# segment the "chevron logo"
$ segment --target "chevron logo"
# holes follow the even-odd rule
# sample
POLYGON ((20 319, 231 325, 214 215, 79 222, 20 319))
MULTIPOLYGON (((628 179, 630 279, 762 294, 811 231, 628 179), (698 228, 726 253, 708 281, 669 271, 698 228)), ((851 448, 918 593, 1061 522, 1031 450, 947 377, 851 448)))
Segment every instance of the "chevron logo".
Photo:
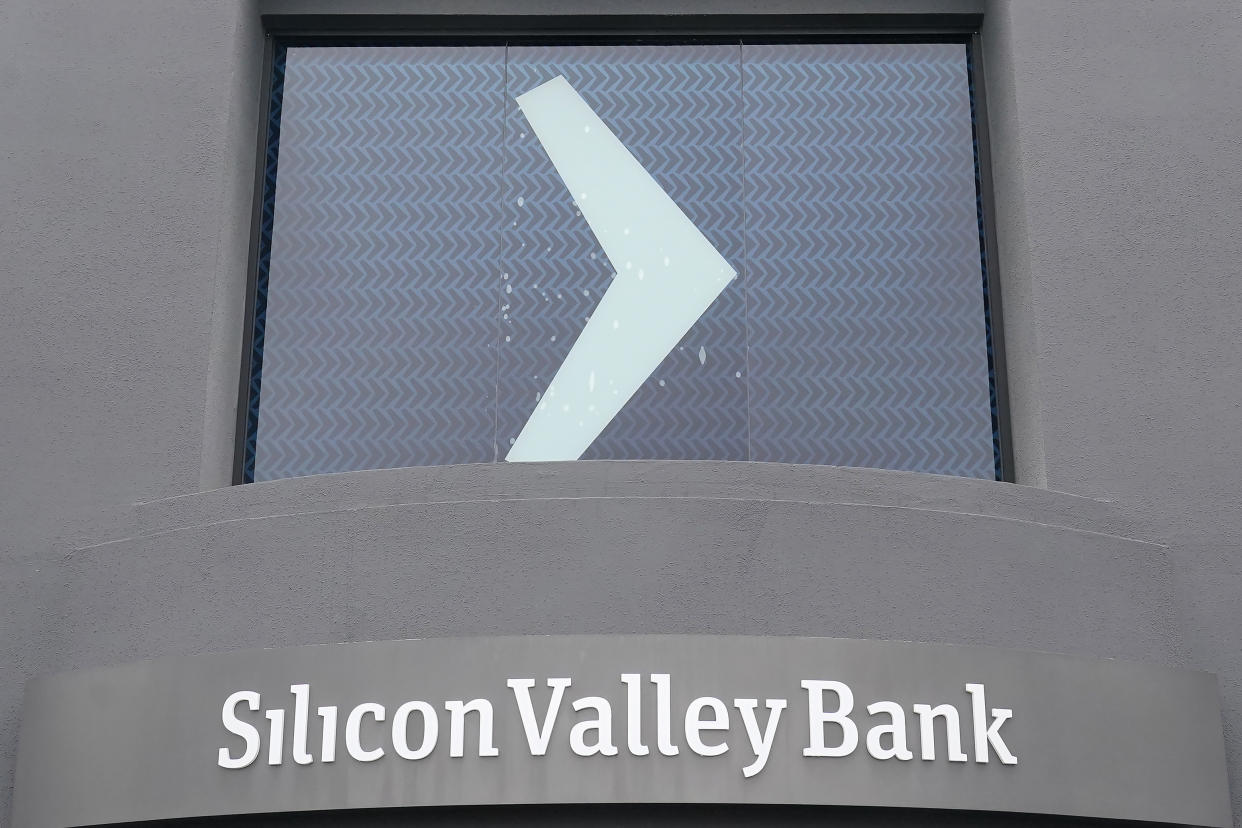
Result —
POLYGON ((565 79, 560 75, 515 99, 611 262, 619 269, 507 455, 507 461, 577 460, 598 436, 736 275, 735 271, 565 79))

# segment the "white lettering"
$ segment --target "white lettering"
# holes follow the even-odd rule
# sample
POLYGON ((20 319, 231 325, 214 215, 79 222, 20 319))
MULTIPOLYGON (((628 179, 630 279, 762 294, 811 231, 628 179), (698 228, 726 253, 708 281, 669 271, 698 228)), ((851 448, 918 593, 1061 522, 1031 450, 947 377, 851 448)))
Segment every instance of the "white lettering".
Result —
POLYGON ((617 755, 618 750, 612 741, 612 716, 610 703, 605 698, 592 696, 579 699, 573 703, 573 710, 580 711, 589 707, 595 711, 596 718, 578 722, 572 727, 570 735, 570 746, 574 753, 581 756, 589 756, 600 754, 607 756, 617 755), (586 744, 585 736, 591 730, 597 734, 593 744, 586 744))
POLYGON ((727 741, 714 745, 709 745, 703 742, 700 733, 705 730, 721 731, 729 729, 729 716, 727 708, 721 700, 713 697, 700 697, 691 702, 685 714, 685 733, 687 744, 696 754, 704 756, 716 756, 728 751, 727 741), (702 720, 702 713, 705 708, 710 708, 713 714, 711 719, 707 721, 702 720))
POLYGON ((621 682, 627 686, 627 747, 632 755, 645 756, 649 754, 649 749, 641 740, 641 674, 626 673, 621 675, 621 682))
POLYGON ((999 733, 999 729, 1013 714, 1011 709, 994 708, 990 711, 994 719, 989 726, 987 722, 985 688, 983 684, 966 684, 965 688, 972 698, 972 713, 976 763, 988 763, 988 744, 994 750, 1003 764, 1012 765, 1017 764, 1017 759, 1010 751, 999 733))
POLYGON ((317 708, 317 712, 323 721, 321 733, 321 749, 320 760, 325 763, 335 762, 337 715, 337 706, 322 706, 317 708))
POLYGON ((679 748, 671 743, 671 693, 670 686, 671 680, 669 674, 651 674, 650 681, 657 686, 657 746, 661 754, 665 756, 674 756, 679 754, 679 748))
POLYGON ((548 747, 554 723, 560 707, 565 689, 572 685, 570 678, 552 678, 545 681, 553 692, 544 716, 542 727, 537 727, 529 690, 535 685, 535 679, 508 679, 507 684, 513 691, 531 754, 537 756, 545 755, 548 747))
POLYGON ((292 751, 293 759, 296 764, 303 765, 309 764, 314 760, 307 750, 307 734, 309 714, 309 686, 305 684, 291 685, 290 690, 294 696, 293 738, 292 751))
POLYGON ((478 755, 482 757, 498 756, 499 752, 493 744, 493 707, 487 699, 475 699, 468 702, 457 700, 447 701, 444 706, 450 714, 450 756, 456 758, 464 757, 464 741, 465 719, 467 713, 474 712, 478 713, 479 729, 478 755))
POLYGON ((946 724, 946 743, 950 761, 965 762, 967 758, 961 747, 961 741, 958 711, 953 705, 941 704, 933 708, 925 704, 915 704, 912 708, 915 714, 919 716, 920 732, 921 759, 929 761, 935 760, 935 732, 934 723, 936 718, 943 717, 946 724))
POLYGON ((376 703, 363 703, 352 709, 347 718, 345 729, 345 740, 347 751, 352 758, 361 762, 375 761, 383 757, 384 751, 383 746, 368 750, 361 745, 360 733, 362 718, 368 714, 372 715, 377 722, 384 722, 386 715, 385 707, 376 703))
MULTIPOLYGON (((865 712, 873 718, 864 725, 853 718, 856 701, 851 687, 842 681, 802 679, 799 686, 807 692, 808 741, 801 754, 805 757, 845 757, 853 754, 864 740, 867 753, 876 760, 912 761, 910 714, 918 717, 919 755, 924 762, 937 760, 938 720, 943 720, 943 760, 960 763, 971 761, 963 750, 962 710, 952 704, 913 704, 909 709, 894 701, 877 701, 866 705, 865 712)), ((266 750, 267 765, 281 766, 287 747, 295 765, 335 762, 340 718, 338 706, 311 707, 312 689, 309 683, 289 684, 293 704, 261 711, 262 696, 257 691, 237 691, 226 697, 220 719, 231 740, 217 750, 217 765, 237 770, 254 764, 266 750), (311 710, 321 718, 318 756, 310 751, 311 710), (243 721, 243 707, 251 713, 251 721, 243 721), (260 715, 268 721, 266 729, 258 724, 260 715)), ((435 754, 441 733, 437 707, 425 701, 409 701, 396 708, 391 721, 391 741, 385 740, 386 707, 372 701, 345 708, 344 739, 348 756, 359 762, 376 762, 390 753, 413 762, 435 754), (364 743, 363 725, 368 716, 375 722, 364 743), (420 716, 420 735, 412 733, 411 716, 420 716)), ((678 756, 680 749, 672 734, 672 681, 669 673, 653 673, 647 676, 655 688, 655 746, 648 746, 652 726, 643 720, 644 673, 621 673, 626 705, 626 746, 632 756, 678 756)), ((547 756, 572 678, 507 678, 531 756, 547 756), (547 687, 546 706, 536 712, 534 694, 540 681, 547 687)), ((730 751, 731 710, 726 701, 711 695, 694 698, 684 709, 682 732, 688 749, 697 756, 718 757, 730 751)), ((768 765, 788 699, 735 698, 731 702, 741 719, 754 758, 740 768, 745 779, 759 775, 768 765), (760 721, 760 706, 767 707, 766 720, 760 721)), ((584 696, 571 704, 577 716, 567 737, 572 754, 584 757, 618 755, 611 702, 602 696, 584 696)), ((965 683, 970 698, 974 761, 983 765, 995 758, 1004 765, 1018 764, 1002 735, 1003 725, 1013 717, 1012 709, 988 707, 984 684, 965 683)), ((472 717, 477 725, 477 755, 484 758, 501 755, 495 744, 493 703, 486 698, 442 702, 449 714, 448 753, 451 758, 464 757, 467 723, 472 717)))
POLYGON ((765 705, 769 711, 767 724, 761 735, 755 712, 758 705, 758 699, 734 699, 734 706, 738 708, 745 726, 751 747, 756 759, 742 770, 744 776, 748 778, 758 774, 766 765, 773 742, 781 712, 787 705, 786 699, 767 699, 765 705))
POLYGON ((265 716, 269 721, 269 740, 268 765, 279 766, 283 760, 284 720, 285 711, 281 709, 265 711, 265 716))
POLYGON ((803 750, 803 755, 810 757, 838 757, 850 755, 856 747, 858 742, 857 727, 848 716, 853 707, 853 694, 848 686, 838 681, 803 680, 800 686, 808 691, 809 715, 809 746, 803 750), (824 726, 828 723, 835 723, 842 728, 842 740, 838 746, 830 748, 825 745, 824 726), (838 705, 835 711, 825 713, 823 695, 825 691, 834 692, 838 698, 838 705))
POLYGON ((228 732, 241 737, 245 741, 245 746, 240 756, 233 758, 228 749, 223 747, 218 750, 218 765, 223 768, 232 769, 244 768, 254 762, 258 755, 261 747, 259 730, 252 725, 237 718, 235 710, 240 703, 245 702, 250 711, 254 712, 258 710, 261 698, 259 693, 251 691, 240 691, 232 693, 225 701, 222 710, 222 724, 228 732))
POLYGON ((899 704, 889 701, 880 701, 868 705, 867 712, 872 715, 887 714, 890 718, 889 724, 876 724, 867 733, 867 748, 870 755, 877 759, 884 760, 896 758, 902 761, 912 760, 914 754, 907 748, 905 711, 899 704), (887 748, 882 745, 881 738, 885 735, 891 735, 892 746, 887 748))
POLYGON ((429 755, 435 747, 438 739, 438 718, 434 709, 428 704, 422 701, 409 701, 397 708, 393 716, 392 735, 394 749, 399 757, 409 760, 420 760, 429 755), (408 742, 408 720, 411 714, 416 711, 421 715, 423 731, 422 742, 417 750, 410 750, 408 742))

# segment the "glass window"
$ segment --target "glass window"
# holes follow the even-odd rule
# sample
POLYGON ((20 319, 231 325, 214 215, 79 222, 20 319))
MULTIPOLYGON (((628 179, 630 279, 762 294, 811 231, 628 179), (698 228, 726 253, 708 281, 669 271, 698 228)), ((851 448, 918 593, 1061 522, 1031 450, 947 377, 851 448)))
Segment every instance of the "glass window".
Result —
POLYGON ((241 480, 415 465, 592 458, 752 460, 877 467, 985 478, 1002 477, 969 52, 965 42, 732 44, 396 46, 287 45, 276 48, 241 480))

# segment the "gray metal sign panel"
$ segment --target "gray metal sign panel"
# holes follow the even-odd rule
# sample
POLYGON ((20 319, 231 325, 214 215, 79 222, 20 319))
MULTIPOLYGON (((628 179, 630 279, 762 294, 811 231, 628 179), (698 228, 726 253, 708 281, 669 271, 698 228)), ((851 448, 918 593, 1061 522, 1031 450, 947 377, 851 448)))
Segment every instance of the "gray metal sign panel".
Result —
POLYGON ((789 803, 1024 812, 1220 826, 1232 825, 1216 679, 1207 674, 1118 661, 963 646, 833 639, 669 636, 569 636, 421 640, 313 646, 168 659, 43 677, 29 684, 23 715, 13 828, 51 828, 211 815, 433 805, 545 803, 789 803))

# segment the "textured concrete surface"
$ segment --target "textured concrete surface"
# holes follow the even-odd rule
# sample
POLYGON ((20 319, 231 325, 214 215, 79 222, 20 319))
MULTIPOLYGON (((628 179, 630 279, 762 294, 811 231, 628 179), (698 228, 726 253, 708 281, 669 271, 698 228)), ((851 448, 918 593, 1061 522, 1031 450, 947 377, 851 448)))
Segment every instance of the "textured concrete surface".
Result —
POLYGON ((233 408, 240 341, 241 290, 245 280, 261 47, 257 15, 248 3, 147 0, 103 3, 0 1, 0 366, 0 787, 0 824, 7 824, 22 683, 45 666, 52 650, 58 540, 71 522, 117 504, 226 482, 233 427, 214 407, 233 408), (227 423, 227 434, 207 434, 207 422, 227 423))
MULTIPOLYGON (((96 539, 54 560, 44 670, 99 666, 158 656, 341 641, 482 634, 661 633, 804 635, 972 643, 1186 664, 1172 609, 1173 576, 1166 546, 1114 533, 1124 520, 1114 506, 1086 498, 1007 484, 887 471, 769 464, 583 462, 390 470, 296 479, 160 499, 123 508, 96 526, 96 539)), ((617 821, 694 820, 696 811, 618 810, 617 821)), ((334 824, 383 825, 391 816, 360 813, 334 818, 334 824)), ((846 812, 861 825, 888 824, 893 815, 846 812)), ((531 812, 553 822, 580 819, 579 810, 531 812)), ((501 817, 486 808, 450 813, 482 822, 501 817)), ((966 824, 1000 824, 1001 818, 974 816, 966 824)), ((948 816, 916 814, 933 825, 948 816)))
MULTIPOLYGON (((852 470, 664 464, 394 471, 312 478, 211 492, 228 482, 260 77, 259 11, 290 11, 290 2, 5 0, 0 9, 0 400, 0 825, 6 820, 21 689, 26 676, 57 667, 244 646, 453 632, 791 632, 997 643, 1171 661, 1220 674, 1237 817, 1242 817, 1242 439, 1242 247, 1237 220, 1242 191, 1242 7, 1231 1, 993 0, 984 4, 984 38, 1018 482, 1037 488, 852 470), (586 533, 586 518, 608 527, 599 538, 586 533)), ((468 7, 374 1, 370 11, 486 11, 481 0, 468 7)), ((635 808, 616 818, 667 825, 685 812, 635 808)), ((695 11, 772 12, 793 6, 720 1, 695 11)), ((590 810, 512 815, 525 820, 612 818, 590 810)), ((698 817, 741 824, 767 817, 706 808, 698 817)), ((484 809, 441 816, 481 822, 502 817, 484 809)), ((833 813, 851 825, 907 819, 833 813)), ((521 4, 524 11, 566 11, 550 2, 521 4)), ((338 11, 342 4, 307 0, 306 10, 338 11)), ((821 817, 784 809, 779 819, 797 822, 821 817)), ((816 10, 858 12, 860 3, 840 2, 816 10)), ((398 813, 374 818, 384 826, 411 819, 398 813)), ((866 4, 883 12, 926 4, 866 4)))
POLYGON ((997 1, 987 6, 984 29, 997 179, 1008 348, 1021 480, 1114 501, 1122 510, 1151 522, 1170 545, 1177 593, 1176 609, 1190 658, 1220 674, 1232 766, 1235 820, 1242 819, 1242 600, 1242 312, 1242 235, 1239 231, 1242 186, 1242 7, 1235 2, 997 1))
MULTIPOLYGON (((719 487, 737 466, 725 463, 580 463, 506 466, 506 495, 474 484, 484 467, 465 466, 406 471, 437 480, 440 496, 390 503, 379 486, 368 500, 357 489, 386 475, 369 473, 270 484, 272 490, 314 481, 322 488, 317 504, 227 508, 216 493, 194 496, 217 505, 193 523, 157 526, 72 550, 57 566, 55 669, 66 669, 178 653, 356 640, 480 634, 657 633, 784 634, 978 643, 1179 663, 1182 649, 1171 615, 1171 573, 1165 547, 1104 532, 1092 513, 1098 503, 1054 494, 1066 525, 1013 516, 1012 486, 893 472, 767 465, 769 478, 796 482, 801 475, 829 490, 840 476, 870 483, 876 494, 844 502, 796 489, 749 492, 719 487), (972 503, 924 505, 900 487, 940 489, 942 497, 979 487, 972 503), (336 498, 327 486, 334 480, 355 488, 336 498), (609 480, 614 469, 629 471, 630 481, 609 480), (982 489, 999 494, 995 510, 982 489)), ((164 504, 144 504, 133 509, 134 520, 164 504)), ((244 497, 262 487, 234 490, 244 497)))

